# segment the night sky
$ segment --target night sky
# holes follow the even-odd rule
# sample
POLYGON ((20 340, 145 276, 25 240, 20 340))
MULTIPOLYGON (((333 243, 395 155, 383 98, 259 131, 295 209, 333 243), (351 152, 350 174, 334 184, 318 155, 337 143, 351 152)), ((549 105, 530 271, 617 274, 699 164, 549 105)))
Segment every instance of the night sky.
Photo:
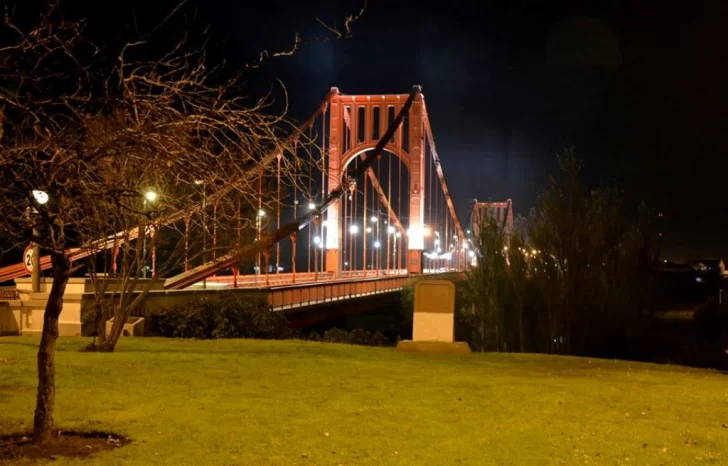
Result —
MULTIPOLYGON (((456 1, 421 3, 396 0, 369 0, 367 12, 355 26, 351 40, 308 45, 293 57, 277 59, 250 75, 250 95, 264 94, 278 77, 288 87, 291 117, 304 120, 333 85, 346 94, 407 93, 415 83, 422 85, 444 170, 462 220, 467 219, 468 199, 493 200, 513 199, 517 213, 526 213, 535 205, 537 193, 556 170, 555 151, 572 144, 585 159, 589 181, 615 180, 624 188, 630 206, 642 200, 665 213, 666 257, 681 259, 704 255, 728 255, 724 181, 728 160, 728 51, 724 32, 728 2, 560 1, 456 1)), ((339 24, 346 13, 359 11, 361 1, 320 1, 308 6, 302 1, 269 1, 250 9, 251 1, 207 0, 190 3, 198 9, 197 24, 210 24, 213 37, 213 56, 226 59, 231 71, 254 59, 258 50, 284 48, 297 30, 304 38, 325 35, 315 17, 339 24)), ((64 2, 71 12, 91 18, 96 36, 111 38, 136 15, 141 27, 156 22, 175 2, 137 0, 122 2, 64 2)))

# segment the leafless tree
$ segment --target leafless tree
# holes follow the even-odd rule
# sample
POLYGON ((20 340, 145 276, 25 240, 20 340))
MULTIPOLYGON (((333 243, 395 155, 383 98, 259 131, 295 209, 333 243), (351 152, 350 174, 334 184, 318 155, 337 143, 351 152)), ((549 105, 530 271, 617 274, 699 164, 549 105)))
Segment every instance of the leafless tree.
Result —
MULTIPOLYGON (((55 386, 54 350, 65 288, 73 271, 72 256, 80 251, 95 253, 105 250, 121 251, 92 262, 91 272, 97 284, 98 329, 111 312, 116 323, 108 336, 101 330, 97 346, 112 350, 127 315, 137 306, 162 273, 180 265, 184 233, 190 228, 216 229, 232 244, 249 230, 262 192, 280 156, 284 175, 299 171, 302 138, 283 138, 293 128, 282 115, 269 112, 270 95, 253 101, 245 95, 240 75, 222 79, 218 69, 206 62, 205 43, 195 45, 185 36, 165 55, 150 59, 149 35, 121 45, 116 52, 107 47, 102 51, 84 38, 85 22, 64 20, 58 6, 53 4, 35 27, 21 29, 7 13, 2 25, 9 38, 0 50, 0 107, 3 131, 0 135, 0 238, 6 247, 24 247, 34 241, 51 256, 53 280, 45 312, 38 358, 39 383, 34 422, 34 440, 43 441, 52 435, 55 386), (169 254, 149 280, 140 285, 139 278, 153 248, 163 237, 172 242, 169 254), (215 210, 215 215, 198 215, 206 206, 215 210), (48 202, 39 202, 38 190, 48 194, 48 202), (157 193, 156 199, 144 198, 149 189, 157 193), (107 272, 116 270, 118 276, 112 280, 107 272), (204 207, 201 202, 201 189, 205 189, 204 207)), ((344 31, 329 29, 337 39, 349 37, 351 23, 362 14, 346 19, 344 31)), ((305 42, 297 38, 289 55, 305 42)), ((264 54, 255 66, 272 54, 264 54)))

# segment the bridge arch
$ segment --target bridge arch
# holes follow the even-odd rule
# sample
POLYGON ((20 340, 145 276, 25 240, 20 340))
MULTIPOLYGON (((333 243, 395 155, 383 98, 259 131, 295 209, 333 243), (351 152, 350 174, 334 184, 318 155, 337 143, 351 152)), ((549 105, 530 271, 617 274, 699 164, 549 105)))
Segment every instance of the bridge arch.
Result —
MULTIPOLYGON (((347 151, 341 158, 341 168, 342 176, 351 162, 359 156, 367 151, 375 149, 376 143, 370 143, 368 144, 361 144, 347 151)), ((400 147, 399 147, 394 144, 390 143, 385 146, 384 151, 391 153, 400 159, 409 172, 410 169, 410 161, 409 154, 400 147)))

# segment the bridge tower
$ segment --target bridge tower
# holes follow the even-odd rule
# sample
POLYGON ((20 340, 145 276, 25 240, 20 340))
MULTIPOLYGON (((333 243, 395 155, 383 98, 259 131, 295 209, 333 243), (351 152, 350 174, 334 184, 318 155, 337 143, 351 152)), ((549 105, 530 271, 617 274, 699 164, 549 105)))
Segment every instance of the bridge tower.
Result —
POLYGON ((514 226, 512 200, 508 199, 503 202, 478 202, 476 198, 473 202, 470 219, 470 228, 473 232, 473 236, 477 238, 479 234, 479 229, 483 222, 490 220, 503 229, 506 241, 508 243, 513 232, 514 226))
MULTIPOLYGON (((327 166, 327 192, 331 193, 340 186, 348 164, 358 157, 363 157, 367 151, 373 149, 408 98, 409 94, 381 95, 342 95, 337 88, 332 88, 332 96, 329 102, 329 133, 326 162, 327 166)), ((409 172, 409 222, 407 226, 407 263, 406 268, 409 273, 422 273, 423 267, 425 195, 425 126, 426 112, 423 94, 419 91, 407 117, 385 149, 400 158, 409 172)), ((326 270, 334 272, 337 277, 340 273, 342 260, 339 248, 343 241, 343 220, 340 215, 341 201, 337 200, 327 209, 325 238, 326 270)))

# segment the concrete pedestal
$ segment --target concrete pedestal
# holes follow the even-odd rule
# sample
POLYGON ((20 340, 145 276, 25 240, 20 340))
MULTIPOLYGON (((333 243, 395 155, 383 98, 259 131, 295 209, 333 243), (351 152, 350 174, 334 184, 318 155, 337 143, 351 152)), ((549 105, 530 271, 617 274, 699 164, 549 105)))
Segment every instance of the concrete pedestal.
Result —
POLYGON ((471 350, 469 346, 466 342, 454 342, 432 341, 422 341, 402 340, 397 344, 396 351, 399 352, 415 352, 424 353, 447 354, 464 355, 471 354, 471 350))

